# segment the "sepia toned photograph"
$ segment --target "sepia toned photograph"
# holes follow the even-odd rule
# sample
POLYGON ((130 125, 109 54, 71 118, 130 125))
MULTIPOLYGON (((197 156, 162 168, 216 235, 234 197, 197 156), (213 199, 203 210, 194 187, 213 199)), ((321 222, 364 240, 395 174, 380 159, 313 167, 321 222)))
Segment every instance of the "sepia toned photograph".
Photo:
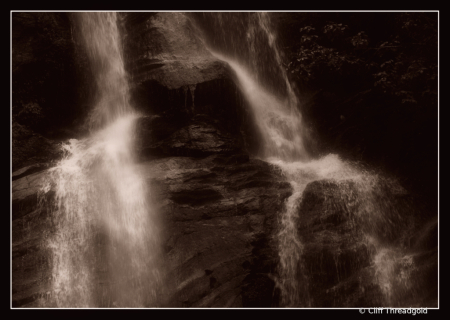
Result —
POLYGON ((439 11, 21 11, 10 11, 10 141, 11 145, 10 260, 10 309, 134 308, 143 309, 352 309, 353 314, 427 314, 429 309, 439 309, 439 11))

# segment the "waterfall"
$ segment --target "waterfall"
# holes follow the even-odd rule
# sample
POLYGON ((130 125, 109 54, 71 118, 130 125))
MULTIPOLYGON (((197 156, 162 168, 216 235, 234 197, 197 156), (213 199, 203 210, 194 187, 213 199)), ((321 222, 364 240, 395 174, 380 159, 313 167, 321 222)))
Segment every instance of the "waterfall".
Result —
POLYGON ((52 267, 52 305, 59 307, 133 307, 156 306, 161 280, 157 217, 147 200, 151 191, 141 178, 135 166, 135 156, 133 152, 135 114, 129 104, 129 93, 122 53, 116 12, 90 12, 77 14, 91 64, 96 76, 97 92, 97 102, 89 116, 91 131, 90 137, 80 140, 71 139, 63 148, 65 155, 51 171, 49 177, 42 189, 42 195, 54 189, 55 199, 52 211, 53 232, 46 240, 51 253, 52 267))
MULTIPOLYGON (((49 172, 39 194, 39 205, 46 205, 52 225, 45 235, 45 246, 49 253, 51 270, 51 285, 42 306, 75 308, 98 307, 155 307, 163 305, 165 268, 169 269, 173 266, 163 266, 160 220, 151 200, 150 182, 143 180, 138 168, 134 145, 135 120, 140 116, 130 104, 130 90, 125 70, 118 24, 120 17, 114 12, 75 13, 93 72, 96 91, 95 103, 86 120, 90 135, 82 139, 72 139, 62 145, 64 156, 49 172)), ((378 286, 383 297, 383 307, 404 307, 404 294, 415 295, 411 290, 416 274, 414 252, 406 250, 398 236, 411 227, 414 208, 404 198, 400 208, 394 196, 407 194, 397 183, 374 171, 369 171, 334 154, 315 159, 308 152, 305 142, 307 138, 300 100, 283 67, 283 57, 269 13, 252 13, 210 13, 188 14, 211 54, 229 65, 236 82, 250 110, 261 139, 262 147, 255 156, 278 168, 292 187, 292 194, 285 200, 283 209, 276 213, 278 218, 274 239, 278 254, 274 293, 280 291, 280 307, 323 307, 316 302, 310 269, 307 253, 311 245, 299 231, 302 218, 301 206, 306 188, 313 181, 328 180, 336 183, 336 191, 343 200, 352 199, 352 212, 338 218, 351 222, 343 232, 352 238, 354 225, 364 236, 354 238, 362 243, 372 260, 369 266, 360 266, 375 278, 368 285, 378 286), (343 187, 350 181, 352 188, 343 187)), ((214 292, 202 295, 213 287, 211 270, 203 268, 192 276, 190 267, 185 271, 190 277, 182 283, 201 279, 191 287, 193 298, 211 301, 219 298, 219 290, 229 290, 224 285, 214 292)), ((192 84, 185 87, 185 108, 189 99, 200 107, 205 86, 192 84)), ((342 284, 339 272, 338 261, 341 247, 331 254, 332 269, 336 265, 337 286, 342 284)), ((178 285, 174 297, 176 303, 192 305, 178 285)), ((361 274, 353 273, 355 281, 349 285, 361 285, 361 274)), ((251 273, 246 266, 254 264, 246 261, 238 269, 251 273)), ((320 225, 328 232, 327 226, 320 221, 320 225)), ((152 29, 151 23, 145 22, 147 28, 152 29)), ((354 291, 365 291, 364 286, 354 291)))
MULTIPOLYGON (((280 216, 278 237, 279 265, 279 274, 278 285, 281 291, 282 306, 310 306, 309 297, 307 291, 307 279, 303 276, 301 259, 302 245, 296 230, 296 222, 298 218, 297 207, 303 191, 308 181, 299 179, 297 170, 291 170, 293 163, 295 168, 300 167, 310 158, 304 146, 302 119, 299 107, 299 101, 287 78, 286 72, 282 66, 281 56, 276 43, 276 39, 271 27, 270 19, 267 13, 259 12, 245 16, 237 16, 227 13, 219 14, 213 18, 211 25, 218 27, 219 36, 214 35, 212 39, 208 39, 208 35, 203 33, 210 51, 217 58, 228 63, 236 74, 239 86, 252 110, 256 124, 261 134, 263 141, 263 148, 258 156, 280 167, 292 185, 294 192, 286 201, 285 210, 280 216), (240 43, 238 37, 226 42, 230 25, 240 25, 240 21, 245 21, 246 32, 240 43), (240 54, 237 47, 246 43, 249 48, 248 52, 240 54), (222 42, 217 46, 214 37, 218 37, 222 42)), ((242 33, 242 28, 234 32, 242 33)))
POLYGON ((79 15, 79 22, 80 28, 92 67, 96 75, 97 93, 98 100, 90 115, 89 120, 90 127, 96 129, 104 125, 112 122, 119 117, 129 113, 131 110, 129 103, 129 88, 124 67, 116 13, 104 13, 92 14, 87 13, 79 15))
MULTIPOLYGON (((315 180, 330 179, 337 181, 354 180, 361 205, 356 218, 363 222, 368 238, 377 237, 378 225, 389 226, 391 216, 400 215, 390 195, 379 186, 385 179, 380 175, 362 169, 355 165, 342 161, 338 155, 330 154, 319 159, 312 159, 305 147, 305 129, 302 123, 301 108, 299 100, 291 86, 282 63, 282 55, 277 45, 276 37, 268 13, 258 12, 256 13, 205 13, 193 17, 203 40, 212 55, 228 64, 236 75, 237 83, 250 108, 263 140, 263 148, 257 156, 279 167, 292 187, 293 193, 285 202, 284 211, 280 214, 277 238, 279 258, 277 286, 281 292, 281 307, 311 307, 314 303, 311 298, 308 277, 302 257, 304 246, 298 233, 299 207, 306 184, 315 180)), ((390 291, 389 284, 393 278, 392 266, 394 262, 391 254, 384 254, 387 249, 381 244, 375 246, 377 253, 374 258, 379 284, 387 298, 390 291)), ((396 232, 406 225, 398 224, 396 232)), ((385 305, 390 305, 388 297, 385 305)))

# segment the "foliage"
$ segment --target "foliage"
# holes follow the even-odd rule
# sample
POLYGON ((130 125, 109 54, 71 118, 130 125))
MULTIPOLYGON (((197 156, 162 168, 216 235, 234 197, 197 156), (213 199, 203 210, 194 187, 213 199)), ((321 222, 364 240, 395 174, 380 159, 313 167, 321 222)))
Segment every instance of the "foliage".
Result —
POLYGON ((320 25, 317 20, 314 26, 310 25, 299 28, 292 47, 288 49, 290 53, 286 69, 298 82, 307 83, 313 86, 322 86, 326 84, 334 84, 346 80, 363 85, 367 88, 375 88, 384 94, 400 97, 402 103, 416 103, 423 98, 432 99, 437 99, 437 56, 436 52, 437 34, 437 18, 426 13, 401 13, 390 17, 392 27, 389 34, 378 35, 376 29, 369 32, 357 29, 349 23, 351 19, 344 19, 348 23, 339 23, 328 21, 320 25))

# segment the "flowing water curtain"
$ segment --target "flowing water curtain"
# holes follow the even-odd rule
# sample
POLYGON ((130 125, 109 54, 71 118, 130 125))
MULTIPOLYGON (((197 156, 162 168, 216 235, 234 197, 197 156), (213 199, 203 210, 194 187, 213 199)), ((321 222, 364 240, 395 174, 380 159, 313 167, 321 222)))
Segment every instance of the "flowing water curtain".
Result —
POLYGON ((302 130, 302 121, 300 111, 296 105, 293 106, 278 97, 271 94, 259 83, 255 80, 255 76, 247 69, 232 59, 224 56, 216 52, 211 52, 218 58, 225 61, 232 67, 236 74, 238 79, 239 85, 253 113, 254 119, 263 139, 263 148, 259 156, 264 159, 280 159, 288 161, 305 160, 310 158, 304 146, 304 142, 302 130))
POLYGON ((276 33, 269 13, 265 12, 258 12, 250 15, 247 33, 247 37, 249 44, 250 57, 253 64, 253 69, 257 77, 257 81, 262 83, 280 97, 286 97, 293 100, 287 103, 293 103, 292 107, 296 106, 297 99, 287 78, 282 59, 282 51, 278 48, 276 33))
POLYGON ((208 46, 222 55, 233 59, 239 64, 249 71, 255 77, 255 81, 259 83, 271 93, 281 96, 286 96, 287 90, 284 75, 285 71, 281 64, 282 57, 280 52, 276 43, 276 37, 269 13, 261 12, 216 12, 212 13, 193 13, 191 15, 202 30, 203 36, 208 46))
POLYGON ((250 107, 263 140, 263 147, 259 156, 263 158, 274 157, 293 161, 301 159, 306 161, 309 157, 304 144, 304 136, 306 131, 303 125, 299 101, 288 79, 282 63, 282 56, 280 52, 268 13, 259 12, 257 13, 205 13, 194 15, 194 19, 200 27, 204 39, 211 53, 219 59, 227 62, 236 73, 239 85, 250 107))
POLYGON ((294 192, 290 198, 286 200, 284 211, 279 215, 279 231, 277 237, 279 245, 279 254, 280 258, 277 285, 281 291, 281 305, 294 307, 310 305, 307 280, 304 275, 301 257, 302 247, 297 231, 298 207, 304 185, 291 177, 289 172, 280 164, 309 157, 303 145, 301 116, 297 97, 291 87, 281 63, 281 55, 276 44, 276 37, 273 31, 269 15, 265 13, 207 13, 196 17, 198 23, 202 26, 203 34, 206 43, 213 55, 229 64, 236 74, 239 86, 245 97, 252 111, 254 119, 263 139, 263 150, 259 156, 276 164, 282 168, 293 186, 294 192))
POLYGON ((116 204, 109 212, 108 216, 103 215, 103 225, 107 227, 111 244, 110 251, 111 277, 114 281, 114 289, 118 305, 127 306, 142 306, 156 302, 156 288, 160 287, 161 281, 158 270, 160 261, 159 245, 158 241, 159 237, 156 218, 150 204, 146 201, 148 192, 145 182, 140 177, 139 173, 133 165, 135 162, 131 148, 132 144, 132 138, 128 133, 133 132, 132 127, 134 123, 135 116, 121 118, 115 125, 106 129, 104 135, 115 142, 106 147, 105 157, 105 164, 101 169, 101 174, 107 179, 106 184, 113 187, 114 192, 110 193, 116 204), (122 139, 123 144, 118 143, 122 139))
MULTIPOLYGON (((264 141, 263 157, 267 159, 292 161, 308 157, 304 148, 301 127, 301 115, 299 109, 298 100, 289 83, 281 63, 281 58, 271 26, 269 16, 265 13, 255 13, 249 17, 247 32, 247 38, 249 45, 249 54, 252 73, 231 59, 227 61, 237 74, 243 92, 253 110, 256 122, 262 134, 264 141)), ((279 215, 278 242, 279 263, 277 285, 281 291, 281 305, 289 307, 310 307, 310 302, 308 284, 301 257, 303 247, 297 232, 298 208, 304 186, 290 177, 289 173, 281 166, 287 175, 294 190, 293 195, 286 200, 284 211, 279 215)))
POLYGON ((149 190, 136 170, 133 143, 134 124, 137 117, 130 108, 128 86, 119 44, 120 38, 116 24, 116 13, 79 13, 80 21, 93 67, 96 73, 98 101, 89 118, 94 130, 88 138, 79 141, 74 139, 64 146, 67 155, 52 169, 47 184, 43 187, 44 193, 52 188, 55 192, 55 209, 52 214, 55 228, 53 235, 49 237, 48 246, 52 254, 52 282, 55 304, 60 307, 136 307, 151 306, 156 303, 158 289, 161 283, 160 269, 159 238, 155 214, 147 200, 149 190))
POLYGON ((82 13, 78 15, 80 30, 84 40, 93 70, 96 76, 97 94, 97 102, 91 113, 89 120, 90 128, 96 129, 111 122, 118 117, 127 114, 131 109, 129 102, 129 85, 127 79, 127 75, 124 66, 121 41, 117 24, 117 14, 114 12, 100 12, 96 13, 82 13))
POLYGON ((282 58, 283 54, 277 43, 274 27, 269 14, 265 12, 258 12, 251 16, 249 27, 247 35, 250 41, 250 55, 253 61, 258 61, 254 68, 257 70, 256 74, 263 79, 259 81, 267 89, 265 90, 271 92, 274 99, 270 101, 272 112, 268 113, 264 122, 268 131, 272 131, 271 136, 272 144, 267 146, 266 158, 275 157, 285 160, 295 161, 298 160, 307 160, 309 157, 308 153, 304 146, 304 133, 299 100, 290 83, 283 65, 282 58))
POLYGON ((281 292, 281 306, 288 307, 311 307, 309 295, 309 285, 307 277, 305 275, 305 270, 302 258, 303 250, 303 245, 299 238, 297 231, 298 221, 298 209, 303 189, 294 181, 289 181, 294 190, 293 195, 286 199, 284 212, 279 217, 279 230, 277 235, 278 243, 279 264, 278 269, 279 276, 276 284, 281 292))

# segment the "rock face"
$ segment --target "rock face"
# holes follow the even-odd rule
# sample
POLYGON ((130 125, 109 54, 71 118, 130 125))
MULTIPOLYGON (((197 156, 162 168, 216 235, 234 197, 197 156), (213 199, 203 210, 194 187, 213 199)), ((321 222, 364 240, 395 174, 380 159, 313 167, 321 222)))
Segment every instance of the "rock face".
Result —
POLYGON ((193 26, 184 13, 177 13, 151 13, 138 16, 131 14, 124 15, 123 21, 125 32, 124 48, 130 75, 133 83, 138 84, 153 80, 170 89, 176 89, 188 85, 193 85, 217 79, 225 79, 227 72, 224 63, 214 58, 197 37, 193 26))
POLYGON ((148 176, 152 177, 152 190, 157 190, 155 203, 161 204, 159 210, 166 222, 168 271, 166 305, 177 307, 255 307, 274 306, 278 305, 273 277, 277 263, 274 235, 277 214, 283 207, 284 199, 290 195, 291 188, 273 167, 263 162, 249 159, 248 153, 258 149, 258 134, 243 98, 233 81, 234 75, 227 65, 213 57, 197 37, 198 31, 188 16, 181 13, 144 13, 140 14, 124 14, 122 22, 126 65, 130 76, 134 106, 148 116, 137 121, 137 148, 141 161, 155 159, 145 163, 148 176))
MULTIPOLYGON (((42 182, 46 175, 47 171, 41 171, 15 179, 12 183, 12 307, 29 306, 39 306, 35 302, 44 297, 51 288, 51 273, 49 257, 47 250, 44 245, 45 237, 51 230, 48 213, 44 204, 41 206, 38 205, 38 193, 42 182)), ((32 172, 32 170, 20 170, 16 176, 28 172, 32 172)), ((48 193, 50 202, 52 193, 48 193)))
MULTIPOLYGON (((257 307, 270 306, 278 302, 273 299, 274 282, 272 278, 278 260, 273 235, 277 214, 283 207, 284 199, 291 194, 291 187, 274 167, 260 160, 250 160, 244 155, 212 155, 205 158, 175 157, 146 161, 139 165, 139 170, 150 187, 150 196, 162 221, 166 258, 165 293, 161 305, 171 307, 257 307)), ((13 180, 13 307, 34 307, 44 303, 51 282, 50 265, 44 241, 46 233, 51 232, 51 222, 44 207, 37 206, 37 193, 47 171, 42 171, 13 180)))
POLYGON ((242 141, 241 137, 231 134, 223 129, 219 121, 204 114, 197 114, 184 123, 170 123, 165 118, 158 116, 149 116, 138 119, 136 135, 137 139, 136 147, 139 153, 141 159, 153 158, 171 156, 181 156, 202 157, 214 154, 229 155, 242 153, 241 147, 242 141))
MULTIPOLYGON (((260 160, 251 159, 244 153, 217 153, 202 157, 170 156, 142 161, 137 167, 149 189, 148 198, 160 219, 164 258, 164 288, 158 305, 164 307, 279 307, 279 299, 274 280, 277 274, 278 257, 276 235, 278 226, 277 219, 283 210, 285 201, 292 193, 291 187, 276 167, 260 160)), ((370 229, 364 226, 366 220, 361 219, 361 194, 354 181, 318 180, 307 185, 300 204, 298 229, 303 248, 302 258, 303 293, 313 307, 366 307, 381 306, 404 307, 437 307, 437 220, 428 221, 405 232, 399 231, 397 237, 387 242, 372 238, 370 229)), ((45 243, 46 236, 53 231, 46 204, 37 205, 37 194, 48 170, 26 174, 43 168, 29 167, 16 173, 17 178, 13 181, 12 251, 13 279, 13 307, 35 307, 48 305, 51 289, 51 263, 45 243)), ((50 204, 53 193, 49 192, 46 201, 50 204)))
POLYGON ((171 307, 241 307, 270 306, 276 303, 273 299, 274 280, 271 278, 277 263, 277 255, 273 236, 277 214, 282 209, 284 200, 291 194, 291 188, 275 168, 265 162, 233 156, 229 157, 213 155, 200 160, 188 157, 168 158, 142 163, 143 176, 148 179, 159 215, 164 219, 167 275, 166 276, 167 296, 165 304, 171 307))
POLYGON ((370 265, 370 251, 364 240, 364 234, 357 224, 355 217, 355 206, 357 202, 357 191, 352 181, 337 182, 325 180, 311 182, 305 189, 299 211, 299 234, 304 245, 303 259, 309 284, 310 297, 314 306, 333 307, 327 299, 327 290, 361 269, 370 265))

